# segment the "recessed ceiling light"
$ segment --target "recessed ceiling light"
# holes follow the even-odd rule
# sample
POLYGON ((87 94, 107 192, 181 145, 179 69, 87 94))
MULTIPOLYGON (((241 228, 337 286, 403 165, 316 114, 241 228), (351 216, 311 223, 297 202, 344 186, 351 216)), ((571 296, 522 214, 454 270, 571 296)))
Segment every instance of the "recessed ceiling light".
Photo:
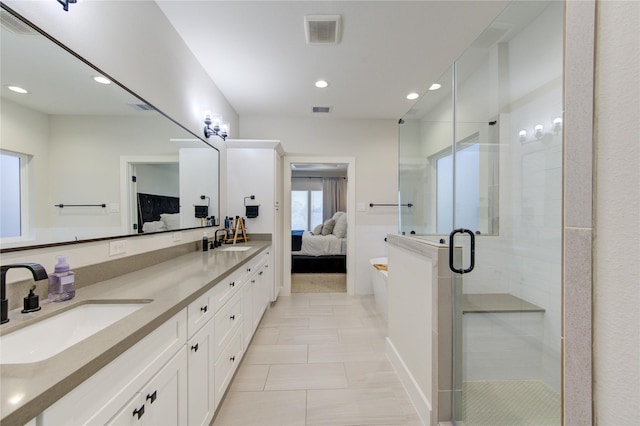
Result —
POLYGON ((437 90, 441 88, 441 84, 437 83, 435 83, 431 85, 428 90, 432 91, 437 90))
POLYGON ((419 96, 419 94, 414 92, 410 93, 405 97, 409 100, 414 100, 418 98, 419 96))
POLYGON ((324 80, 319 80, 315 82, 315 86, 318 88, 324 88, 328 87, 328 82, 327 82, 324 80))
POLYGON ((97 83, 108 85, 106 84, 111 84, 111 81, 108 79, 102 76, 97 76, 93 78, 97 83))
POLYGON ((7 86, 8 89, 16 93, 23 94, 27 94, 28 92, 27 90, 21 87, 17 86, 7 86))

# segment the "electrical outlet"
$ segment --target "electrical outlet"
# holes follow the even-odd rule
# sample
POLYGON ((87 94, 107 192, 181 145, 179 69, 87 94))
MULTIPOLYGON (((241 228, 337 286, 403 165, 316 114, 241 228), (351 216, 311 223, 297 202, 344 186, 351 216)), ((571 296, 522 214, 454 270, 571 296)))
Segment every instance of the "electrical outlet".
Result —
POLYGON ((126 241, 124 240, 120 240, 118 241, 114 241, 110 242, 109 247, 109 256, 113 256, 122 254, 126 253, 126 241))

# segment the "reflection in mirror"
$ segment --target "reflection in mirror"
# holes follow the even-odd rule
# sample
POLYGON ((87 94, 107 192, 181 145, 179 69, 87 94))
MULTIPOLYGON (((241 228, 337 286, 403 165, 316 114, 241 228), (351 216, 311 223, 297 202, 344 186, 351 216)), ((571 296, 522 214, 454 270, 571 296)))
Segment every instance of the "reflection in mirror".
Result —
POLYGON ((43 35, 3 8, 1 32, 1 156, 2 160, 1 249, 198 227, 210 224, 212 216, 219 217, 219 155, 218 151, 159 112, 155 108, 114 82, 93 80, 103 74, 43 35), (206 206, 204 218, 195 216, 196 206, 206 206))

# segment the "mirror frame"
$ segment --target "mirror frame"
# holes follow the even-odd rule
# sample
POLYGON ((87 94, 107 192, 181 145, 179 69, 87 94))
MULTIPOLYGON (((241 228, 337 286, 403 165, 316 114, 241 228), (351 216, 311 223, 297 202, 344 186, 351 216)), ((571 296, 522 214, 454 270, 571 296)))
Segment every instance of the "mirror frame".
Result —
MULTIPOLYGON (((218 151, 217 178, 217 208, 218 210, 215 215, 219 221, 220 213, 220 151, 214 146, 201 137, 178 122, 139 95, 135 93, 110 75, 88 61, 69 48, 5 4, 0 1, 0 8, 5 12, 9 13, 39 34, 69 54, 75 59, 81 62, 107 78, 118 87, 152 108, 163 117, 176 125, 192 136, 205 144, 205 146, 218 151)), ((138 233, 124 234, 78 240, 73 240, 40 244, 27 245, 16 247, 4 248, 0 247, 0 254, 5 253, 38 249, 103 241, 126 238, 142 237, 196 229, 202 229, 202 227, 192 227, 147 233, 138 233)))

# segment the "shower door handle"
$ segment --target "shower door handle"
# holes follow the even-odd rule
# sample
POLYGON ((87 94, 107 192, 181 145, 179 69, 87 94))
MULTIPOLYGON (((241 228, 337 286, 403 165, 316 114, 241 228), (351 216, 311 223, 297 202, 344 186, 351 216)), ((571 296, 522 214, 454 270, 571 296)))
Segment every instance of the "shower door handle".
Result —
POLYGON ((475 234, 471 230, 460 228, 452 231, 449 237, 449 266, 452 271, 459 274, 463 274, 471 272, 474 268, 475 264, 475 234), (454 263, 454 236, 459 233, 467 233, 470 237, 470 264, 467 269, 455 268, 454 263))

